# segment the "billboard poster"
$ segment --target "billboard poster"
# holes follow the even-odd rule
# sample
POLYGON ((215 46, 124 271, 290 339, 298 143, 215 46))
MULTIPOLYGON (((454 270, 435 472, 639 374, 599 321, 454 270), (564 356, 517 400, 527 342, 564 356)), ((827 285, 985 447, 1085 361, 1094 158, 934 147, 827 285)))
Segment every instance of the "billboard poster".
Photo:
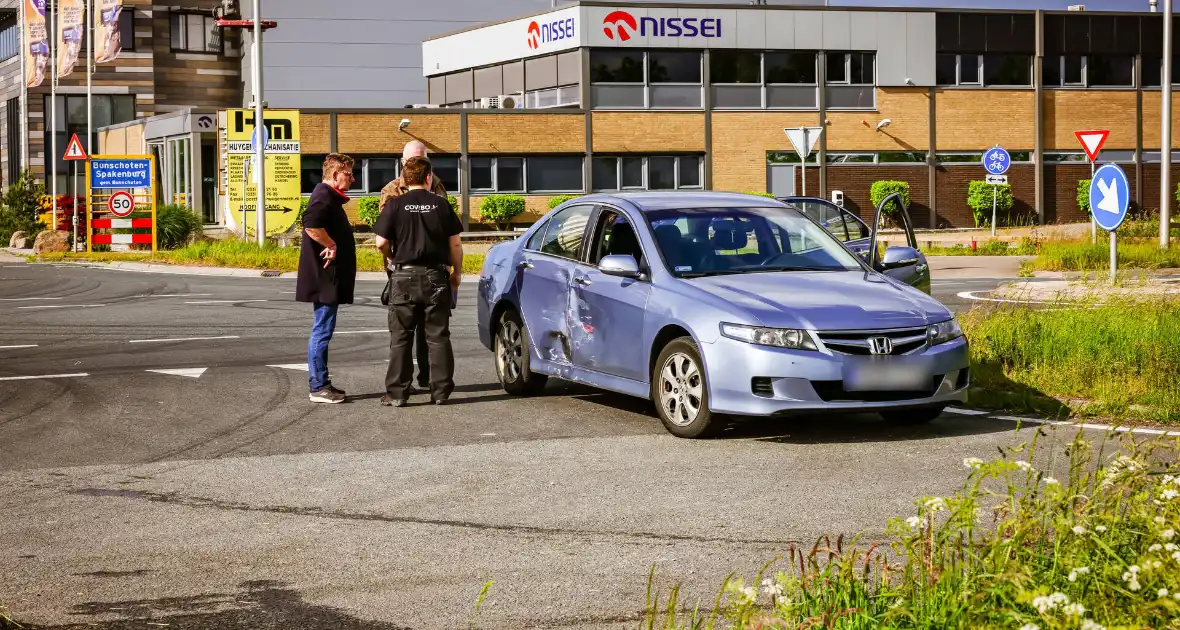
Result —
MULTIPOLYGON (((120 15, 123 9, 121 0, 95 0, 98 11, 94 12, 95 63, 105 63, 115 60, 121 51, 120 15)), ((134 33, 127 33, 128 37, 134 37, 134 33)))
POLYGON ((60 35, 57 52, 58 56, 58 77, 65 77, 72 73, 78 59, 82 45, 84 29, 84 7, 83 0, 57 0, 58 31, 60 35))
POLYGON ((41 85, 49 69, 50 52, 48 32, 46 22, 46 0, 21 0, 25 5, 25 15, 24 36, 22 40, 25 44, 21 53, 25 55, 25 62, 26 74, 25 80, 27 88, 34 88, 41 85))
MULTIPOLYGON (((297 219, 301 200, 300 114, 298 110, 266 110, 264 114, 267 133, 265 174, 266 196, 266 231, 271 234, 288 230, 297 219)), ((245 109, 230 109, 225 112, 225 138, 223 162, 227 166, 226 180, 228 212, 239 226, 244 222, 251 230, 256 223, 256 186, 252 172, 252 160, 251 137, 254 132, 254 111, 245 109)))

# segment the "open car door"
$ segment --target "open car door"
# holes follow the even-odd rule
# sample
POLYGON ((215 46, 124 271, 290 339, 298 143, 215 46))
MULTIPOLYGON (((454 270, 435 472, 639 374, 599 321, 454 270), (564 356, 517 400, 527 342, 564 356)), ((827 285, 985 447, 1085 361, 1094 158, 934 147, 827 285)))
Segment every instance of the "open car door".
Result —
POLYGON ((931 277, 928 263, 924 255, 919 250, 908 209, 898 193, 893 193, 887 197, 876 207, 871 232, 867 261, 871 267, 893 278, 911 285, 929 294, 931 290, 931 277), (879 244, 879 237, 882 214, 891 201, 895 201, 900 209, 899 215, 905 233, 907 246, 890 246, 881 256, 879 244))

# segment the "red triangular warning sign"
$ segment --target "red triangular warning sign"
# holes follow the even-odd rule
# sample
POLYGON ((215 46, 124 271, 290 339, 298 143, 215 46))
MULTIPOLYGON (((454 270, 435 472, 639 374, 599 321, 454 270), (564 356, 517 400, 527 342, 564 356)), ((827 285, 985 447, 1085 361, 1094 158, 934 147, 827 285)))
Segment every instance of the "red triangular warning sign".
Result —
POLYGON ((64 157, 65 160, 86 160, 88 157, 82 146, 76 132, 72 137, 66 150, 64 157))
POLYGON ((1104 143, 1110 134, 1110 130, 1086 130, 1082 131, 1074 131, 1075 135, 1082 145, 1087 156, 1090 161, 1095 161, 1104 143))

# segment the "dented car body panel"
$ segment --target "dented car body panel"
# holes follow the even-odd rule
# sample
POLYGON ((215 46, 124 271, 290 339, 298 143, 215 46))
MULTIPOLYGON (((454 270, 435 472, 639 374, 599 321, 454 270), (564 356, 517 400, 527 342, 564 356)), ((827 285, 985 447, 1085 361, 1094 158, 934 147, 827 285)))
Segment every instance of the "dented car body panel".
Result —
MULTIPOLYGON (((739 415, 773 415, 798 411, 863 411, 938 405, 964 400, 968 380, 967 341, 961 337, 937 344, 910 334, 953 319, 948 309, 926 293, 871 268, 816 223, 780 201, 735 193, 677 193, 590 194, 561 204, 515 240, 491 247, 479 279, 477 320, 480 342, 491 350, 503 310, 515 309, 527 330, 531 371, 635 396, 650 397, 653 362, 667 340, 688 335, 696 343, 705 367, 710 411, 739 415), (930 386, 911 395, 851 392, 840 388, 851 368, 860 333, 887 336, 904 344, 906 369, 924 369, 930 386), (722 324, 806 331, 816 342, 813 350, 758 345, 722 335, 722 324), (607 255, 632 255, 639 264, 636 278, 607 274, 597 265, 607 255), (751 387, 756 380, 765 383, 756 394, 751 387)), ((900 371, 903 358, 875 357, 895 363, 900 371)))

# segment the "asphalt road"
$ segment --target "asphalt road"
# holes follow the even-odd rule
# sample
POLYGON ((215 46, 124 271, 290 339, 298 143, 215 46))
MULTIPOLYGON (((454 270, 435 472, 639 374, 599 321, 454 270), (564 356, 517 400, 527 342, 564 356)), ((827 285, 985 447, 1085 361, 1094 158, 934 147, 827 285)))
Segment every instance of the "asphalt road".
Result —
MULTIPOLYGON (((731 570, 751 573, 796 540, 809 544, 824 533, 877 537, 891 515, 905 515, 920 496, 955 492, 963 480, 961 461, 1031 437, 1008 420, 951 414, 926 427, 895 427, 869 416, 744 423, 716 441, 685 441, 667 435, 644 401, 555 383, 540 398, 511 400, 495 385, 491 357, 474 335, 473 281, 464 286, 453 326, 458 388, 452 405, 438 408, 422 403, 398 410, 380 407, 387 339, 378 283, 360 283, 358 303, 342 309, 330 359, 334 382, 353 398, 342 406, 311 405, 307 400, 306 345, 310 307, 293 302, 294 280, 145 274, 94 268, 4 263, 0 271, 0 538, 0 601, 23 622, 49 628, 431 628, 464 626, 594 628, 632 626, 642 607, 648 569, 655 563, 658 588, 689 582, 688 596, 709 600, 731 570), (487 581, 495 581, 477 619, 476 597, 487 581)), ((957 294, 994 288, 998 279, 936 279, 935 294, 956 309, 970 304, 957 294)))

